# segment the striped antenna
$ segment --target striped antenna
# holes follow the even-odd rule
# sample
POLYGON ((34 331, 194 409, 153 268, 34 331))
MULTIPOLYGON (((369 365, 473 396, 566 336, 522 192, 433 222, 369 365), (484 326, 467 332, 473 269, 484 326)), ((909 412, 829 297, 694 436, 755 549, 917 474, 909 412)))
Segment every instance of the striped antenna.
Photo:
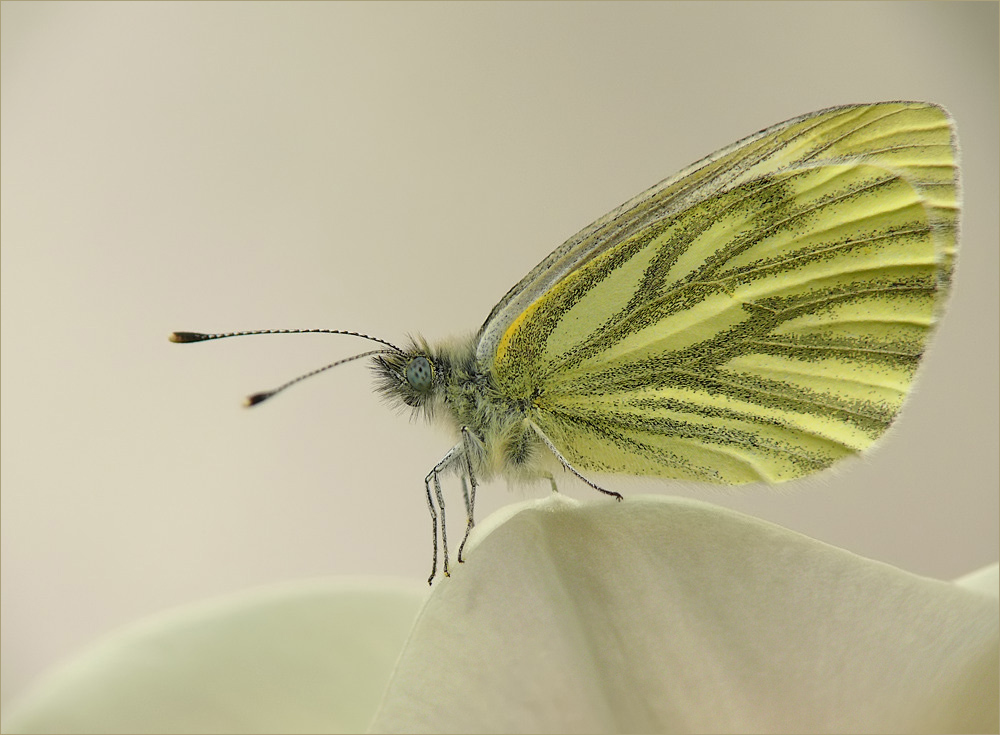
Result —
POLYGON ((247 397, 244 401, 245 407, 252 407, 272 397, 278 393, 306 379, 338 366, 352 361, 379 354, 395 354, 394 350, 373 350, 339 360, 322 367, 303 374, 271 390, 256 393, 247 397))
POLYGON ((263 335, 284 334, 329 334, 353 336, 385 345, 397 353, 403 353, 401 349, 386 341, 363 333, 343 330, 315 329, 273 329, 265 330, 241 331, 215 334, 179 331, 171 333, 168 338, 173 343, 192 343, 233 337, 263 335))
POLYGON ((279 334, 308 334, 312 333, 354 336, 384 345, 389 349, 373 350, 339 360, 301 375, 271 390, 255 393, 244 399, 244 405, 248 407, 257 405, 290 387, 302 381, 345 363, 379 354, 403 354, 403 350, 384 340, 361 333, 343 330, 313 329, 282 329, 280 330, 259 330, 222 333, 204 333, 180 331, 170 333, 169 340, 175 343, 193 343, 234 337, 279 334))

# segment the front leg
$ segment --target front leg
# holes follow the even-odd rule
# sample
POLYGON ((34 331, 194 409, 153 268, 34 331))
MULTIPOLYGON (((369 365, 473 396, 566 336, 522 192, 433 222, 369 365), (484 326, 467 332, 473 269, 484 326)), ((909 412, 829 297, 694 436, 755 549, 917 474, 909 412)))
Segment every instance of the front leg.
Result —
POLYGON ((432 521, 433 530, 432 535, 433 549, 432 570, 428 580, 429 586, 436 576, 438 564, 438 529, 440 524, 441 547, 443 552, 443 572, 445 577, 450 576, 445 509, 445 503, 440 481, 440 475, 452 467, 459 460, 464 452, 464 447, 460 444, 452 448, 430 472, 425 478, 425 487, 428 506, 432 521), (435 508, 435 497, 440 514, 435 508))
POLYGON ((438 558, 438 535, 439 515, 435 508, 434 501, 431 490, 431 484, 434 484, 434 491, 440 510, 440 521, 444 560, 444 575, 449 577, 449 557, 447 545, 445 514, 443 495, 436 467, 425 479, 425 487, 428 506, 432 521, 432 538, 433 548, 432 571, 428 579, 429 586, 437 574, 438 558))
MULTIPOLYGON (((472 464, 473 436, 468 427, 462 427, 462 435, 465 460, 465 467, 470 487, 466 497, 467 521, 467 528, 458 552, 458 563, 464 563, 463 552, 474 524, 474 511, 477 482, 472 464)), ((465 490, 465 478, 463 478, 463 490, 465 490)))

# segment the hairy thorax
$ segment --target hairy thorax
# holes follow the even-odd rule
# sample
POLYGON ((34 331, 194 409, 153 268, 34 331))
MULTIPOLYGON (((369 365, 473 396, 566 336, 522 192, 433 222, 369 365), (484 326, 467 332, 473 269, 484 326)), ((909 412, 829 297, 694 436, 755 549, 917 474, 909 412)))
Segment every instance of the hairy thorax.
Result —
POLYGON ((399 355, 381 356, 374 361, 379 391, 392 403, 410 407, 415 414, 422 414, 430 422, 448 428, 461 450, 455 466, 446 468, 461 473, 465 469, 456 464, 467 457, 476 475, 483 480, 500 474, 510 481, 525 481, 551 476, 551 455, 546 450, 531 423, 531 404, 527 401, 514 401, 499 392, 487 368, 476 363, 474 337, 432 345, 418 337, 399 355), (424 357, 431 367, 431 379, 426 383, 408 378, 407 369, 424 357))

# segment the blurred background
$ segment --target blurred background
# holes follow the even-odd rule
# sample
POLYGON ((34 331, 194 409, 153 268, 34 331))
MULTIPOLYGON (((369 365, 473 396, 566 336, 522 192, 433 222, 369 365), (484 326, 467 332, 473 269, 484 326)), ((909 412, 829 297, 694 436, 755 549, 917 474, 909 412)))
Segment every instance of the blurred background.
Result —
MULTIPOLYGON (((504 292, 568 236, 633 195, 716 149, 778 121, 836 104, 906 99, 941 102, 955 115, 962 144, 965 209, 957 286, 912 400, 890 436, 872 454, 820 477, 773 489, 755 487, 729 492, 675 484, 614 481, 619 491, 679 493, 726 505, 914 573, 949 579, 996 560, 998 545, 998 6, 994 3, 559 3, 555 4, 95 3, 2 3, 2 83, 2 263, 2 702, 21 693, 45 669, 118 626, 178 604, 293 579, 338 575, 427 577, 431 534, 421 480, 451 444, 449 437, 381 406, 363 364, 346 365, 249 412, 240 407, 243 396, 368 347, 348 337, 268 337, 195 345, 170 345, 168 332, 300 327, 351 328, 400 342, 413 332, 434 340, 475 331, 504 292)), ((547 486, 512 491, 499 481, 480 490, 478 516, 521 498, 543 496, 547 486)), ((458 537, 462 504, 456 482, 445 485, 458 537)), ((592 491, 566 479, 559 488, 576 498, 593 499, 592 491)))

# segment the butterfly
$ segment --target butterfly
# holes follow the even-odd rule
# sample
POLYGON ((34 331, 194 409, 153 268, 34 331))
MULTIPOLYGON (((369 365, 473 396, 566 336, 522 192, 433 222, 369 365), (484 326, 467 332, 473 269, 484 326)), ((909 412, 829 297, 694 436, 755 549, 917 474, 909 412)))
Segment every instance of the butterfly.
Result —
POLYGON ((432 582, 438 570, 439 529, 445 576, 450 574, 441 476, 461 478, 467 521, 458 561, 473 527, 476 490, 481 481, 500 476, 512 481, 549 480, 565 470, 604 495, 623 497, 589 479, 592 474, 624 474, 732 485, 755 482, 778 483, 816 473, 873 445, 895 420, 911 387, 926 344, 948 294, 955 263, 959 209, 957 141, 952 119, 942 107, 920 101, 833 106, 765 129, 711 155, 630 200, 567 240, 506 293, 476 333, 438 345, 418 338, 402 348, 375 337, 342 330, 265 330, 219 334, 174 332, 172 342, 194 342, 249 334, 318 332, 359 336, 381 347, 333 363, 247 400, 252 405, 307 377, 355 359, 371 357, 379 393, 449 428, 456 443, 423 479, 433 527, 432 582))

